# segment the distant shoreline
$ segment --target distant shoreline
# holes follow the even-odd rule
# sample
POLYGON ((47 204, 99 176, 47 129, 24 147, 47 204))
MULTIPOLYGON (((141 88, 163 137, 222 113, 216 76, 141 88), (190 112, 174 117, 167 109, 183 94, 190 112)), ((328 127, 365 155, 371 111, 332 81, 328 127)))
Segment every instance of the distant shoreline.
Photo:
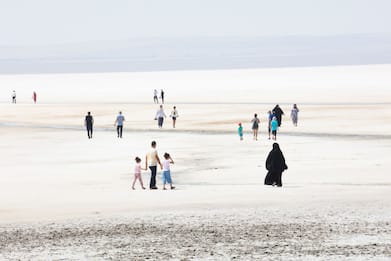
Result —
POLYGON ((34 74, 57 73, 93 73, 116 72, 144 72, 198 70, 212 70, 303 67, 336 66, 385 64, 391 64, 391 34, 353 34, 351 35, 311 36, 229 37, 158 38, 145 38, 127 39, 115 41, 102 41, 78 43, 38 45, 33 46, 11 45, 0 45, 0 74, 34 74))

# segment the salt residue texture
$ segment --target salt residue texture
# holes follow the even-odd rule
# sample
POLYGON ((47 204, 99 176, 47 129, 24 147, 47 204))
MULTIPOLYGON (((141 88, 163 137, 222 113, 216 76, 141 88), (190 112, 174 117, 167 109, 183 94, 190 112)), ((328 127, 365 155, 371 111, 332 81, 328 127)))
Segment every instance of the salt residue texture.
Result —
MULTIPOLYGON (((1 85, 17 90, 18 104, 10 104, 8 94, 1 91, 0 140, 0 178, 0 259, 177 259, 225 260, 230 259, 271 259, 322 260, 326 259, 385 260, 391 257, 390 221, 391 205, 391 181, 388 164, 391 153, 390 65, 375 66, 183 72, 123 73, 76 75, 38 75, 0 76, 1 85), (135 155, 144 158, 152 140, 157 140, 159 156, 168 151, 173 157, 172 175, 176 191, 130 189, 135 155), (274 142, 267 139, 266 112, 274 107, 278 102, 286 113, 277 137, 289 168, 283 175, 283 188, 264 187, 265 159, 274 142), (164 106, 168 115, 175 104, 179 112, 176 130, 171 127, 171 119, 166 119, 163 129, 159 130, 153 118, 158 106, 152 103, 153 88, 165 89, 167 102, 164 106), (89 140, 83 126, 83 117, 90 110, 95 118, 94 138, 89 140), (118 139, 113 124, 119 109, 125 114, 124 139, 118 139), (252 140, 250 120, 255 112, 261 119, 259 141, 252 140), (288 117, 292 103, 297 103, 300 110, 298 127, 293 126, 288 117), (240 141, 236 132, 238 122, 244 123, 244 141, 240 141), (32 90, 38 92, 38 104, 31 104, 32 90)), ((144 183, 149 183, 149 172, 143 170, 144 183)), ((159 171, 158 185, 161 189, 161 175, 159 171)))

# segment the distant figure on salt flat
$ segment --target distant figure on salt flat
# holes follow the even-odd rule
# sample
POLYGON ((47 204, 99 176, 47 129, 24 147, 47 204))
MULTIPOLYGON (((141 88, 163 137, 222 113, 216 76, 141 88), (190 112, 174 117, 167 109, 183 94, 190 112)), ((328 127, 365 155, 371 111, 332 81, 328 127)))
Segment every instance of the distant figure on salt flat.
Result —
POLYGON ((153 100, 154 98, 154 103, 158 104, 158 92, 155 88, 154 93, 154 95, 153 100))
POLYGON ((174 106, 172 111, 171 112, 170 117, 172 118, 173 128, 177 127, 176 126, 176 121, 179 116, 178 112, 176 108, 176 106, 174 106))
POLYGON ((282 115, 284 115, 284 113, 281 108, 280 108, 278 104, 277 104, 273 110, 272 110, 276 118, 277 118, 279 128, 281 125, 282 119, 282 115))
POLYGON ((174 164, 174 162, 171 157, 169 153, 165 153, 164 155, 164 159, 162 163, 163 169, 162 177, 163 185, 163 190, 166 190, 166 184, 168 184, 169 185, 171 190, 176 188, 171 184, 173 183, 172 180, 171 175, 170 164, 174 164))
POLYGON ((163 105, 160 105, 160 109, 157 112, 155 118, 156 119, 158 120, 158 127, 161 128, 162 128, 163 124, 164 118, 166 118, 166 116, 163 109, 163 105))
POLYGON ((115 126, 116 124, 117 128, 117 136, 118 138, 122 138, 123 126, 124 120, 125 122, 125 117, 123 116, 121 110, 116 118, 114 125, 115 126))
POLYGON ((252 122, 253 138, 255 140, 257 140, 258 132, 260 121, 258 118, 256 113, 255 112, 254 117, 251 121, 252 122))
POLYGON ((12 103, 15 103, 16 105, 16 94, 15 90, 13 90, 12 95, 12 103))
POLYGON ((136 164, 135 165, 134 173, 134 177, 132 185, 132 189, 135 190, 135 187, 134 187, 137 180, 139 180, 140 184, 143 190, 144 189, 145 189, 142 178, 141 174, 141 170, 147 170, 146 168, 142 168, 141 165, 141 159, 138 157, 136 157, 135 160, 136 164))
POLYGON ((32 97, 32 98, 34 102, 35 104, 37 100, 37 94, 34 90, 32 97))
POLYGON ((243 127, 241 123, 238 123, 238 133, 240 140, 243 140, 243 127))
POLYGON ((278 122, 276 117, 274 116, 271 122, 271 126, 272 138, 274 140, 276 140, 277 133, 278 127, 278 122))
POLYGON ((271 137, 271 123, 274 116, 274 114, 270 111, 268 111, 268 117, 267 115, 268 125, 268 138, 270 141, 271 137))
POLYGON ((295 126, 297 127, 298 120, 298 116, 299 110, 297 106, 297 104, 293 104, 293 107, 291 111, 291 118, 294 125, 295 126))
POLYGON ((145 161, 145 168, 148 168, 148 165, 151 172, 150 184, 149 188, 152 190, 158 189, 158 187, 156 185, 156 177, 157 169, 157 165, 158 163, 162 169, 163 167, 158 156, 158 151, 157 153, 156 146, 157 146, 156 141, 152 141, 151 144, 151 150, 147 153, 145 161))
POLYGON ((161 89, 160 96, 162 103, 163 105, 164 103, 164 93, 163 89, 161 89))
POLYGON ((91 139, 92 137, 93 132, 93 128, 94 120, 91 114, 91 112, 88 112, 85 118, 85 126, 87 130, 88 138, 91 139))
POLYGON ((282 172, 288 169, 282 152, 279 147, 278 143, 273 143, 273 148, 268 155, 268 156, 266 160, 266 165, 265 165, 268 172, 265 178, 264 184, 266 185, 270 185, 280 187, 282 186, 282 172))

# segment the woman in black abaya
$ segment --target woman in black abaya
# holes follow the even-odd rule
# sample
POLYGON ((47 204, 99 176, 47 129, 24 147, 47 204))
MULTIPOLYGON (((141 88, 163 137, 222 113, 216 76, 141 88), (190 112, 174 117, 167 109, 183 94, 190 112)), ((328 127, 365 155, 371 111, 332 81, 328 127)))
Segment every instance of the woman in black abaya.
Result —
POLYGON ((266 175, 264 184, 267 185, 276 185, 279 187, 283 186, 282 185, 282 179, 281 181, 282 172, 288 168, 285 162, 285 159, 282 152, 279 147, 278 143, 274 143, 272 151, 271 150, 269 154, 266 161, 266 168, 268 171, 267 175, 266 175))

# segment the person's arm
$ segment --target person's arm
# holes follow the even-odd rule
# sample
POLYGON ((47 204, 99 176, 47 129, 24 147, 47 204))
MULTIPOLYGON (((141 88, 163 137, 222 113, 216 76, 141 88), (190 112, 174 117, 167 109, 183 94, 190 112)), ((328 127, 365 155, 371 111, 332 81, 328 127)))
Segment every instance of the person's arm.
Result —
POLYGON ((158 156, 158 155, 156 151, 156 159, 162 170, 163 167, 161 162, 158 156))
POLYGON ((91 123, 94 124, 94 118, 92 117, 91 123))
POLYGON ((170 156, 170 163, 173 164, 174 164, 174 162, 172 158, 170 156))
POLYGON ((118 121, 118 119, 117 117, 114 123, 114 127, 117 123, 118 121))
POLYGON ((147 165, 148 159, 148 155, 146 155, 145 158, 145 169, 146 171, 148 166, 147 165))

